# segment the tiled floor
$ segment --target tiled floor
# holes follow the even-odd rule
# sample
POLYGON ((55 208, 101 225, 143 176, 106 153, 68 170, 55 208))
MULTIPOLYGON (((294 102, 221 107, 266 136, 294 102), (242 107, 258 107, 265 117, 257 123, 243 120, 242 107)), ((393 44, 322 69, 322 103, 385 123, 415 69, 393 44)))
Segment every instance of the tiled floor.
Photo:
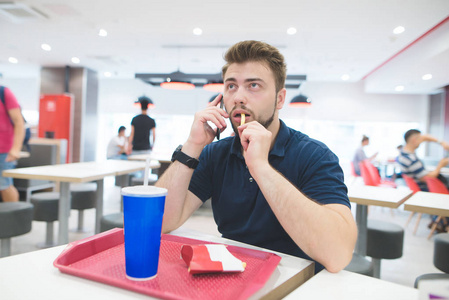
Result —
MULTIPOLYGON (((433 266, 433 240, 427 240, 427 236, 429 232, 427 226, 430 220, 428 215, 424 215, 421 221, 416 235, 412 235, 416 220, 416 216, 405 230, 404 249, 403 255, 400 259, 390 260, 383 260, 381 264, 381 279, 412 287, 417 276, 427 273, 442 273, 433 266)), ((29 233, 12 239, 12 255, 38 250, 40 249, 35 246, 45 240, 45 223, 34 221, 32 231, 29 233)), ((219 235, 216 226, 209 208, 200 208, 183 226, 190 229, 204 232, 210 234, 219 235)), ((386 220, 404 226, 410 214, 402 209, 391 210, 387 208, 375 207, 371 207, 369 211, 369 218, 381 220, 386 220)), ((105 179, 105 189, 104 214, 118 212, 120 209, 120 189, 114 186, 114 177, 109 177, 105 179)), ((80 233, 71 231, 69 235, 69 240, 73 241, 93 235, 95 211, 92 209, 85 211, 84 226, 88 232, 80 233)), ((71 228, 77 228, 77 212, 72 210, 69 223, 71 228)), ((57 231, 57 222, 55 222, 55 240, 57 231)), ((355 207, 353 207, 353 212, 355 215, 355 207)))

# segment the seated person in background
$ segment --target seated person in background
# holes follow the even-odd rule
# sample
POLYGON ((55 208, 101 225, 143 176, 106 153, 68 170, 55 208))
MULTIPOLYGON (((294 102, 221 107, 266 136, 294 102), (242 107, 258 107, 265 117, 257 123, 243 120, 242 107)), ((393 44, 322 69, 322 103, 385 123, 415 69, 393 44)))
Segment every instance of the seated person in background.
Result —
POLYGON ((353 160, 354 169, 356 174, 360 176, 361 175, 359 163, 367 159, 371 161, 372 160, 376 157, 378 153, 376 153, 369 158, 366 155, 363 148, 368 145, 369 145, 369 137, 363 135, 361 143, 361 145, 356 151, 353 160))
POLYGON ((126 152, 127 148, 127 140, 125 134, 125 130, 127 129, 123 126, 120 126, 118 130, 118 135, 113 137, 110 141, 107 148, 107 159, 122 159, 126 160, 127 158, 126 152))
POLYGON ((401 150, 398 158, 398 162, 403 173, 415 179, 422 190, 427 191, 427 186, 424 177, 427 176, 440 179, 447 187, 448 185, 447 179, 440 175, 440 170, 449 163, 449 158, 442 158, 439 162, 436 168, 432 171, 427 171, 422 162, 417 156, 415 152, 422 142, 432 142, 439 143, 445 150, 449 150, 449 144, 434 137, 429 135, 421 134, 420 130, 412 129, 405 132, 404 138, 406 143, 401 150))
POLYGON ((324 144, 288 127, 279 118, 279 110, 283 107, 286 97, 285 81, 286 77, 286 67, 283 56, 275 47, 259 41, 243 41, 232 46, 225 55, 226 64, 223 68, 224 94, 218 96, 203 110, 196 113, 187 141, 174 152, 171 165, 155 185, 168 189, 162 231, 169 232, 181 226, 206 200, 211 199, 214 218, 223 237, 265 248, 316 261, 316 271, 325 268, 331 272, 338 272, 350 262, 357 236, 357 229, 351 212, 342 170, 335 155, 324 144), (226 127, 225 119, 229 119, 236 135, 212 143, 217 133, 207 122, 211 122, 222 132, 226 127), (225 104, 223 109, 217 107, 221 100, 225 104))

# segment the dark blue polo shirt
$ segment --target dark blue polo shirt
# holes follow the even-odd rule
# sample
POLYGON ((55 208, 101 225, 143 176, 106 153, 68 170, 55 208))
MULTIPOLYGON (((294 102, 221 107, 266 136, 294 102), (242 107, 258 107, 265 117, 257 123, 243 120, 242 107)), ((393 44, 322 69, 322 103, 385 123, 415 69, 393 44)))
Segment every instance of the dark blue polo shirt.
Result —
MULTIPOLYGON (((283 229, 246 166, 241 150, 241 144, 238 138, 230 137, 208 145, 203 150, 199 159, 200 163, 194 172, 188 189, 204 202, 211 197, 214 218, 223 237, 311 260, 295 243, 283 229)), ((337 156, 327 148, 324 144, 288 127, 281 121, 280 129, 273 148, 269 154, 269 163, 299 189, 303 194, 321 204, 339 203, 350 207, 342 171, 339 165, 337 156)), ((316 263, 316 272, 324 267, 316 263)))

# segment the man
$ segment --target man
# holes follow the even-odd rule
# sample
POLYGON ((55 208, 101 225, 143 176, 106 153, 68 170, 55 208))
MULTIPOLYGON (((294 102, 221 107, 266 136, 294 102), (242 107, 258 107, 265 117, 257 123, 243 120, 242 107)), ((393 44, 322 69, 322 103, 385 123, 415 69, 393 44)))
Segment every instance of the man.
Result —
POLYGON ((24 120, 21 113, 20 107, 13 93, 7 87, 0 86, 0 96, 1 100, 0 107, 0 193, 4 202, 14 202, 19 200, 19 194, 17 190, 13 185, 12 178, 6 177, 2 177, 3 170, 13 169, 15 167, 16 161, 19 157, 20 151, 22 147, 25 134, 24 120))
POLYGON ((445 158, 441 159, 436 167, 433 171, 427 171, 424 166, 421 160, 419 160, 415 152, 422 142, 434 142, 440 144, 445 150, 449 150, 449 144, 443 141, 440 141, 436 138, 430 135, 421 134, 420 130, 412 129, 406 132, 404 136, 405 142, 406 143, 401 150, 398 158, 398 162, 403 173, 415 179, 422 190, 428 191, 425 181, 426 176, 440 179, 445 185, 448 185, 446 179, 440 175, 440 170, 449 163, 449 158, 445 158))
POLYGON ((361 143, 361 145, 356 151, 353 159, 353 163, 354 169, 356 174, 360 176, 361 175, 359 163, 367 159, 371 161, 372 160, 376 157, 378 153, 376 153, 370 157, 368 158, 365 153, 363 148, 369 145, 369 137, 363 135, 361 143))
POLYGON ((118 135, 113 137, 108 144, 107 151, 107 158, 110 159, 127 159, 126 154, 126 140, 125 133, 126 127, 122 126, 120 126, 118 130, 118 135))
POLYGON ((336 157, 325 145, 289 128, 279 119, 278 111, 284 105, 286 93, 285 85, 286 67, 282 54, 275 48, 263 42, 243 41, 231 47, 224 58, 227 62, 222 71, 224 82, 224 96, 219 95, 203 110, 196 113, 188 139, 173 155, 174 162, 155 185, 168 188, 162 232, 168 232, 180 227, 204 201, 211 198, 215 221, 223 237, 317 261, 316 270, 322 269, 321 264, 331 272, 338 272, 350 262, 356 239, 356 226, 351 213, 346 187, 343 182, 343 174, 336 157), (229 118, 236 135, 211 144, 217 132, 206 123, 214 123, 222 132, 226 126, 225 118, 229 118), (216 106, 223 100, 225 111, 216 106), (240 126, 244 113, 246 123, 240 126), (199 157, 199 163, 196 168, 196 161, 199 157))
POLYGON ((128 148, 128 154, 146 154, 151 152, 152 146, 155 142, 155 133, 156 125, 155 120, 147 115, 148 106, 150 102, 148 97, 143 96, 138 98, 141 106, 141 113, 133 118, 131 124, 131 133, 129 137, 128 148), (150 146, 150 130, 152 134, 152 143, 150 146))

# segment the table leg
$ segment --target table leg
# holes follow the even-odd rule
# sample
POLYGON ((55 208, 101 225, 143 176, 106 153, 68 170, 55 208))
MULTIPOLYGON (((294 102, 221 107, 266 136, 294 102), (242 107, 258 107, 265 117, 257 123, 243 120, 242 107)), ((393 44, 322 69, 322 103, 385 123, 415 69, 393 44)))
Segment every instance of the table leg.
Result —
POLYGON ((355 253, 359 254, 363 256, 366 256, 367 241, 367 207, 368 206, 364 205, 357 204, 356 209, 356 221, 358 229, 358 236, 355 249, 355 253))
POLYGON ((100 232, 100 225, 101 219, 103 215, 103 205, 104 185, 104 179, 101 179, 96 181, 97 185, 96 198, 96 213, 95 228, 95 232, 96 234, 100 232))
POLYGON ((68 237, 68 231, 69 223, 68 225, 71 204, 70 191, 70 182, 60 182, 60 189, 59 212, 58 210, 59 217, 59 221, 58 244, 60 245, 67 244, 69 240, 68 237))
MULTIPOLYGON (((126 175, 122 175, 124 179, 122 182, 122 185, 120 187, 120 195, 121 193, 121 189, 124 187, 125 187, 129 186, 130 182, 130 174, 124 174, 126 175)), ((123 196, 121 195, 120 206, 120 211, 123 212, 123 196)))

